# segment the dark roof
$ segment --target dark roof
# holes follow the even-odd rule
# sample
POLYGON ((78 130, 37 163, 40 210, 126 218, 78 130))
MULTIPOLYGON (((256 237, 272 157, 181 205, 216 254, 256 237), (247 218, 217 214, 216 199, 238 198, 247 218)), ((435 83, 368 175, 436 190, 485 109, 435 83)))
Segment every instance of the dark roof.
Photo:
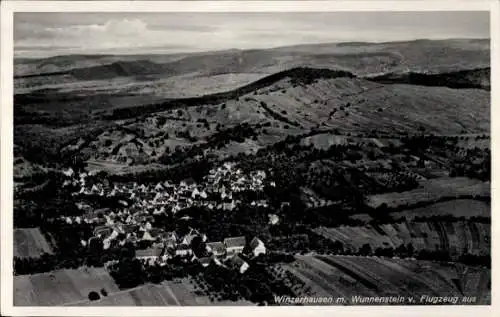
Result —
POLYGON ((233 267, 239 268, 247 262, 242 259, 242 258, 237 255, 229 259, 229 261, 228 261, 230 266, 233 267))
POLYGON ((260 243, 264 244, 263 243, 259 238, 255 237, 251 240, 250 245, 250 246, 253 250, 254 249, 259 246, 260 243))
POLYGON ((94 212, 99 213, 99 212, 106 213, 110 211, 110 208, 98 208, 100 209, 95 209, 94 212))
POLYGON ((106 226, 99 226, 94 229, 94 234, 98 234, 102 233, 107 234, 105 233, 110 233, 114 230, 110 227, 106 226))
POLYGON ((224 239, 224 244, 225 244, 227 248, 236 247, 245 247, 246 243, 246 238, 243 236, 239 236, 241 237, 232 237, 224 239))
POLYGON ((163 231, 162 229, 158 228, 151 228, 153 229, 149 230, 151 236, 154 237, 159 236, 163 231))
POLYGON ((191 248, 190 246, 183 244, 182 244, 178 246, 177 249, 178 250, 190 250, 191 248))
POLYGON ((163 248, 147 248, 149 249, 137 250, 136 251, 136 257, 155 256, 161 256, 163 251, 163 248))
POLYGON ((136 224, 124 224, 122 227, 124 231, 124 232, 129 233, 130 233, 136 230, 139 226, 136 224))
POLYGON ((217 253, 224 253, 226 250, 226 246, 221 242, 209 242, 211 243, 206 243, 206 246, 210 247, 212 251, 212 252, 217 253))

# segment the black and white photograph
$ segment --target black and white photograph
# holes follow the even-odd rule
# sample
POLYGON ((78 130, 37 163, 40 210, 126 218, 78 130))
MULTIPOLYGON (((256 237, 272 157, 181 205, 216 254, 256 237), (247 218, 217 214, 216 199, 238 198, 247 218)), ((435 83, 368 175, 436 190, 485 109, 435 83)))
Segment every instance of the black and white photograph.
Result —
POLYGON ((9 259, 12 269, 12 298, 14 307, 149 306, 165 307, 250 306, 392 306, 491 305, 491 177, 491 57, 490 11, 388 11, 244 12, 14 12, 13 17, 13 70, 12 253, 9 259))

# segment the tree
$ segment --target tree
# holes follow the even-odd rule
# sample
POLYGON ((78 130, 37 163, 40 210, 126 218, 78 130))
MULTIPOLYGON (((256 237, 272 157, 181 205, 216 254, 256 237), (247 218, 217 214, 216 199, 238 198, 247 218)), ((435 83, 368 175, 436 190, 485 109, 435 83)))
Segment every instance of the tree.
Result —
POLYGON ((191 242, 191 247, 193 251, 194 254, 198 257, 202 257, 206 256, 206 244, 203 242, 201 237, 199 236, 197 236, 193 238, 191 242))
POLYGON ((125 259, 118 262, 110 267, 110 273, 116 282, 118 286, 122 289, 127 288, 131 288, 139 285, 143 283, 145 279, 145 273, 143 269, 142 265, 140 261, 136 259, 125 259))
POLYGON ((163 126, 166 122, 167 119, 165 117, 161 116, 159 116, 159 118, 158 116, 156 120, 157 124, 158 129, 159 128, 163 126))
POLYGON ((95 291, 91 291, 88 295, 89 300, 94 301, 98 300, 100 299, 100 295, 96 292, 95 291))
POLYGON ((368 244, 364 244, 359 250, 359 254, 365 256, 370 255, 372 252, 371 246, 368 244))
POLYGON ((102 252, 103 248, 103 242, 100 238, 96 237, 92 237, 89 241, 89 250, 91 254, 99 254, 102 252))

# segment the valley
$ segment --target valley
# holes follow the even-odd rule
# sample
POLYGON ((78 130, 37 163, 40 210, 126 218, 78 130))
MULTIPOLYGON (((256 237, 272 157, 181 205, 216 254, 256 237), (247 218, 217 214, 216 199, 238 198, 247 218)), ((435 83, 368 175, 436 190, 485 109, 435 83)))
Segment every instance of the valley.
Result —
POLYGON ((145 56, 79 55, 15 61, 14 150, 15 301, 17 305, 276 305, 275 296, 417 296, 424 295, 477 296, 477 305, 490 303, 491 255, 491 212, 490 91, 489 40, 421 40, 408 42, 321 44, 257 50, 145 56), (78 291, 76 284, 89 285, 78 291))

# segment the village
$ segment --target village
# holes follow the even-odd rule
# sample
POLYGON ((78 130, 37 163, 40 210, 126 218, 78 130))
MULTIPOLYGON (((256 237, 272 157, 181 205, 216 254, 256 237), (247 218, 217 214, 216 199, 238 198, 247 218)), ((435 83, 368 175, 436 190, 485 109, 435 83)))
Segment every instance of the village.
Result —
MULTIPOLYGON (((233 163, 225 163, 221 166, 211 170, 201 183, 197 183, 193 180, 185 180, 176 185, 167 181, 151 185, 133 183, 110 186, 108 182, 101 181, 91 172, 83 172, 77 173, 71 168, 64 171, 65 180, 62 186, 71 188, 73 197, 82 198, 96 196, 117 198, 122 208, 93 208, 82 199, 75 204, 84 213, 80 216, 60 216, 67 223, 85 223, 94 226, 93 237, 80 241, 83 247, 89 246, 94 241, 102 242, 102 246, 105 250, 117 245, 133 244, 136 249, 135 257, 142 261, 144 265, 166 265, 168 259, 179 257, 186 262, 198 261, 204 268, 213 263, 243 273, 248 269, 249 265, 240 255, 245 251, 247 259, 266 253, 266 246, 257 236, 250 240, 243 236, 227 237, 221 241, 212 241, 198 228, 192 228, 184 235, 155 226, 155 215, 176 215, 179 211, 192 207, 200 207, 223 212, 231 212, 241 203, 236 194, 244 191, 261 192, 265 186, 276 186, 275 182, 266 180, 266 171, 256 171, 246 174, 233 163), (203 250, 193 250, 193 240, 204 245, 203 250)), ((267 207, 266 199, 252 200, 251 205, 267 207)), ((180 220, 189 221, 189 216, 183 216, 180 220)), ((275 215, 270 215, 271 220, 276 221, 275 215)))

